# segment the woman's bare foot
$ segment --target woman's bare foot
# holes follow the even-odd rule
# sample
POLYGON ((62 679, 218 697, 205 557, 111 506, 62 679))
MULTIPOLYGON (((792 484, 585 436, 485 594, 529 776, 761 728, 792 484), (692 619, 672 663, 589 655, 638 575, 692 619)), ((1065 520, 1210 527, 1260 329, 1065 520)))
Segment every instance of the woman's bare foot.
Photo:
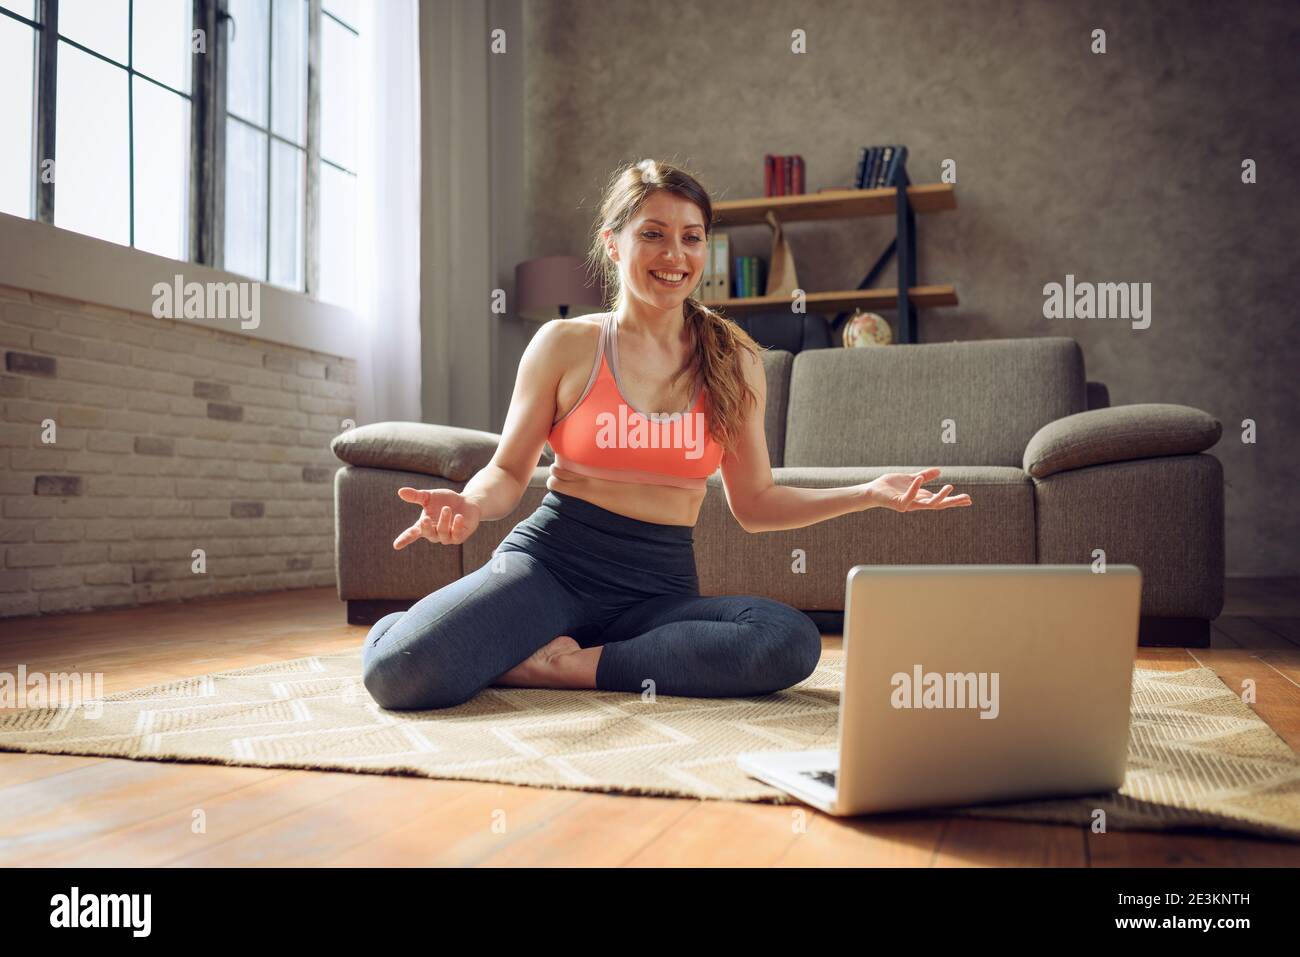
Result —
POLYGON ((492 683, 497 686, 537 688, 594 688, 595 663, 599 657, 601 647, 583 649, 572 637, 562 635, 552 640, 522 662, 500 676, 492 683))

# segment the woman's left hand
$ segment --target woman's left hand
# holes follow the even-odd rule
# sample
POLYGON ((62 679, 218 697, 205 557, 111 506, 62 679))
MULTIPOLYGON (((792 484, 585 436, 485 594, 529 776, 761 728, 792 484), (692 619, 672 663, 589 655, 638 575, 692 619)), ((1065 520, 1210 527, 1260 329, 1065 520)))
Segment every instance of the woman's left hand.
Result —
POLYGON ((865 485, 868 497, 873 504, 902 512, 930 509, 970 506, 972 502, 968 494, 947 497, 953 486, 947 484, 936 494, 923 489, 921 485, 938 477, 940 473, 939 468, 930 468, 916 473, 887 473, 865 485))

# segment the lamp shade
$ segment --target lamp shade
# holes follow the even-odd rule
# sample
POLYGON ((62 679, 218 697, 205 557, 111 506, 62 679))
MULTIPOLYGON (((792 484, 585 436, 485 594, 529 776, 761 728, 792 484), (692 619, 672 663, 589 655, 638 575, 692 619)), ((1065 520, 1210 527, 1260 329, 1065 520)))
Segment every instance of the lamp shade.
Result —
POLYGON ((600 311, 604 304, 602 290, 591 285, 588 279, 585 261, 578 257, 568 256, 552 256, 530 259, 516 265, 515 277, 516 313, 526 319, 541 322, 600 311))

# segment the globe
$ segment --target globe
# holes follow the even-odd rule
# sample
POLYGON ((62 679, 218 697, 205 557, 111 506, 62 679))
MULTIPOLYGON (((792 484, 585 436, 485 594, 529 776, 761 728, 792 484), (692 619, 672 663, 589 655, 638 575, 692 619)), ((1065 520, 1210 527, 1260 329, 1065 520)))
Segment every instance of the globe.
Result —
POLYGON ((888 322, 879 314, 857 311, 844 326, 842 336, 843 344, 846 348, 889 345, 893 340, 892 329, 888 322))

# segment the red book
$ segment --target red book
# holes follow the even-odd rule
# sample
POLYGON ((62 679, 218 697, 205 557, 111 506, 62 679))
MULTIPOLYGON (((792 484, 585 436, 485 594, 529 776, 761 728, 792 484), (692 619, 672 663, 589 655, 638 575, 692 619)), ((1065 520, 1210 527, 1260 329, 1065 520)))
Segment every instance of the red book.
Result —
POLYGON ((799 155, 794 156, 793 191, 796 194, 805 194, 805 166, 803 157, 799 155))
POLYGON ((773 155, 769 153, 764 155, 764 196, 773 196, 774 166, 775 159, 773 155))

